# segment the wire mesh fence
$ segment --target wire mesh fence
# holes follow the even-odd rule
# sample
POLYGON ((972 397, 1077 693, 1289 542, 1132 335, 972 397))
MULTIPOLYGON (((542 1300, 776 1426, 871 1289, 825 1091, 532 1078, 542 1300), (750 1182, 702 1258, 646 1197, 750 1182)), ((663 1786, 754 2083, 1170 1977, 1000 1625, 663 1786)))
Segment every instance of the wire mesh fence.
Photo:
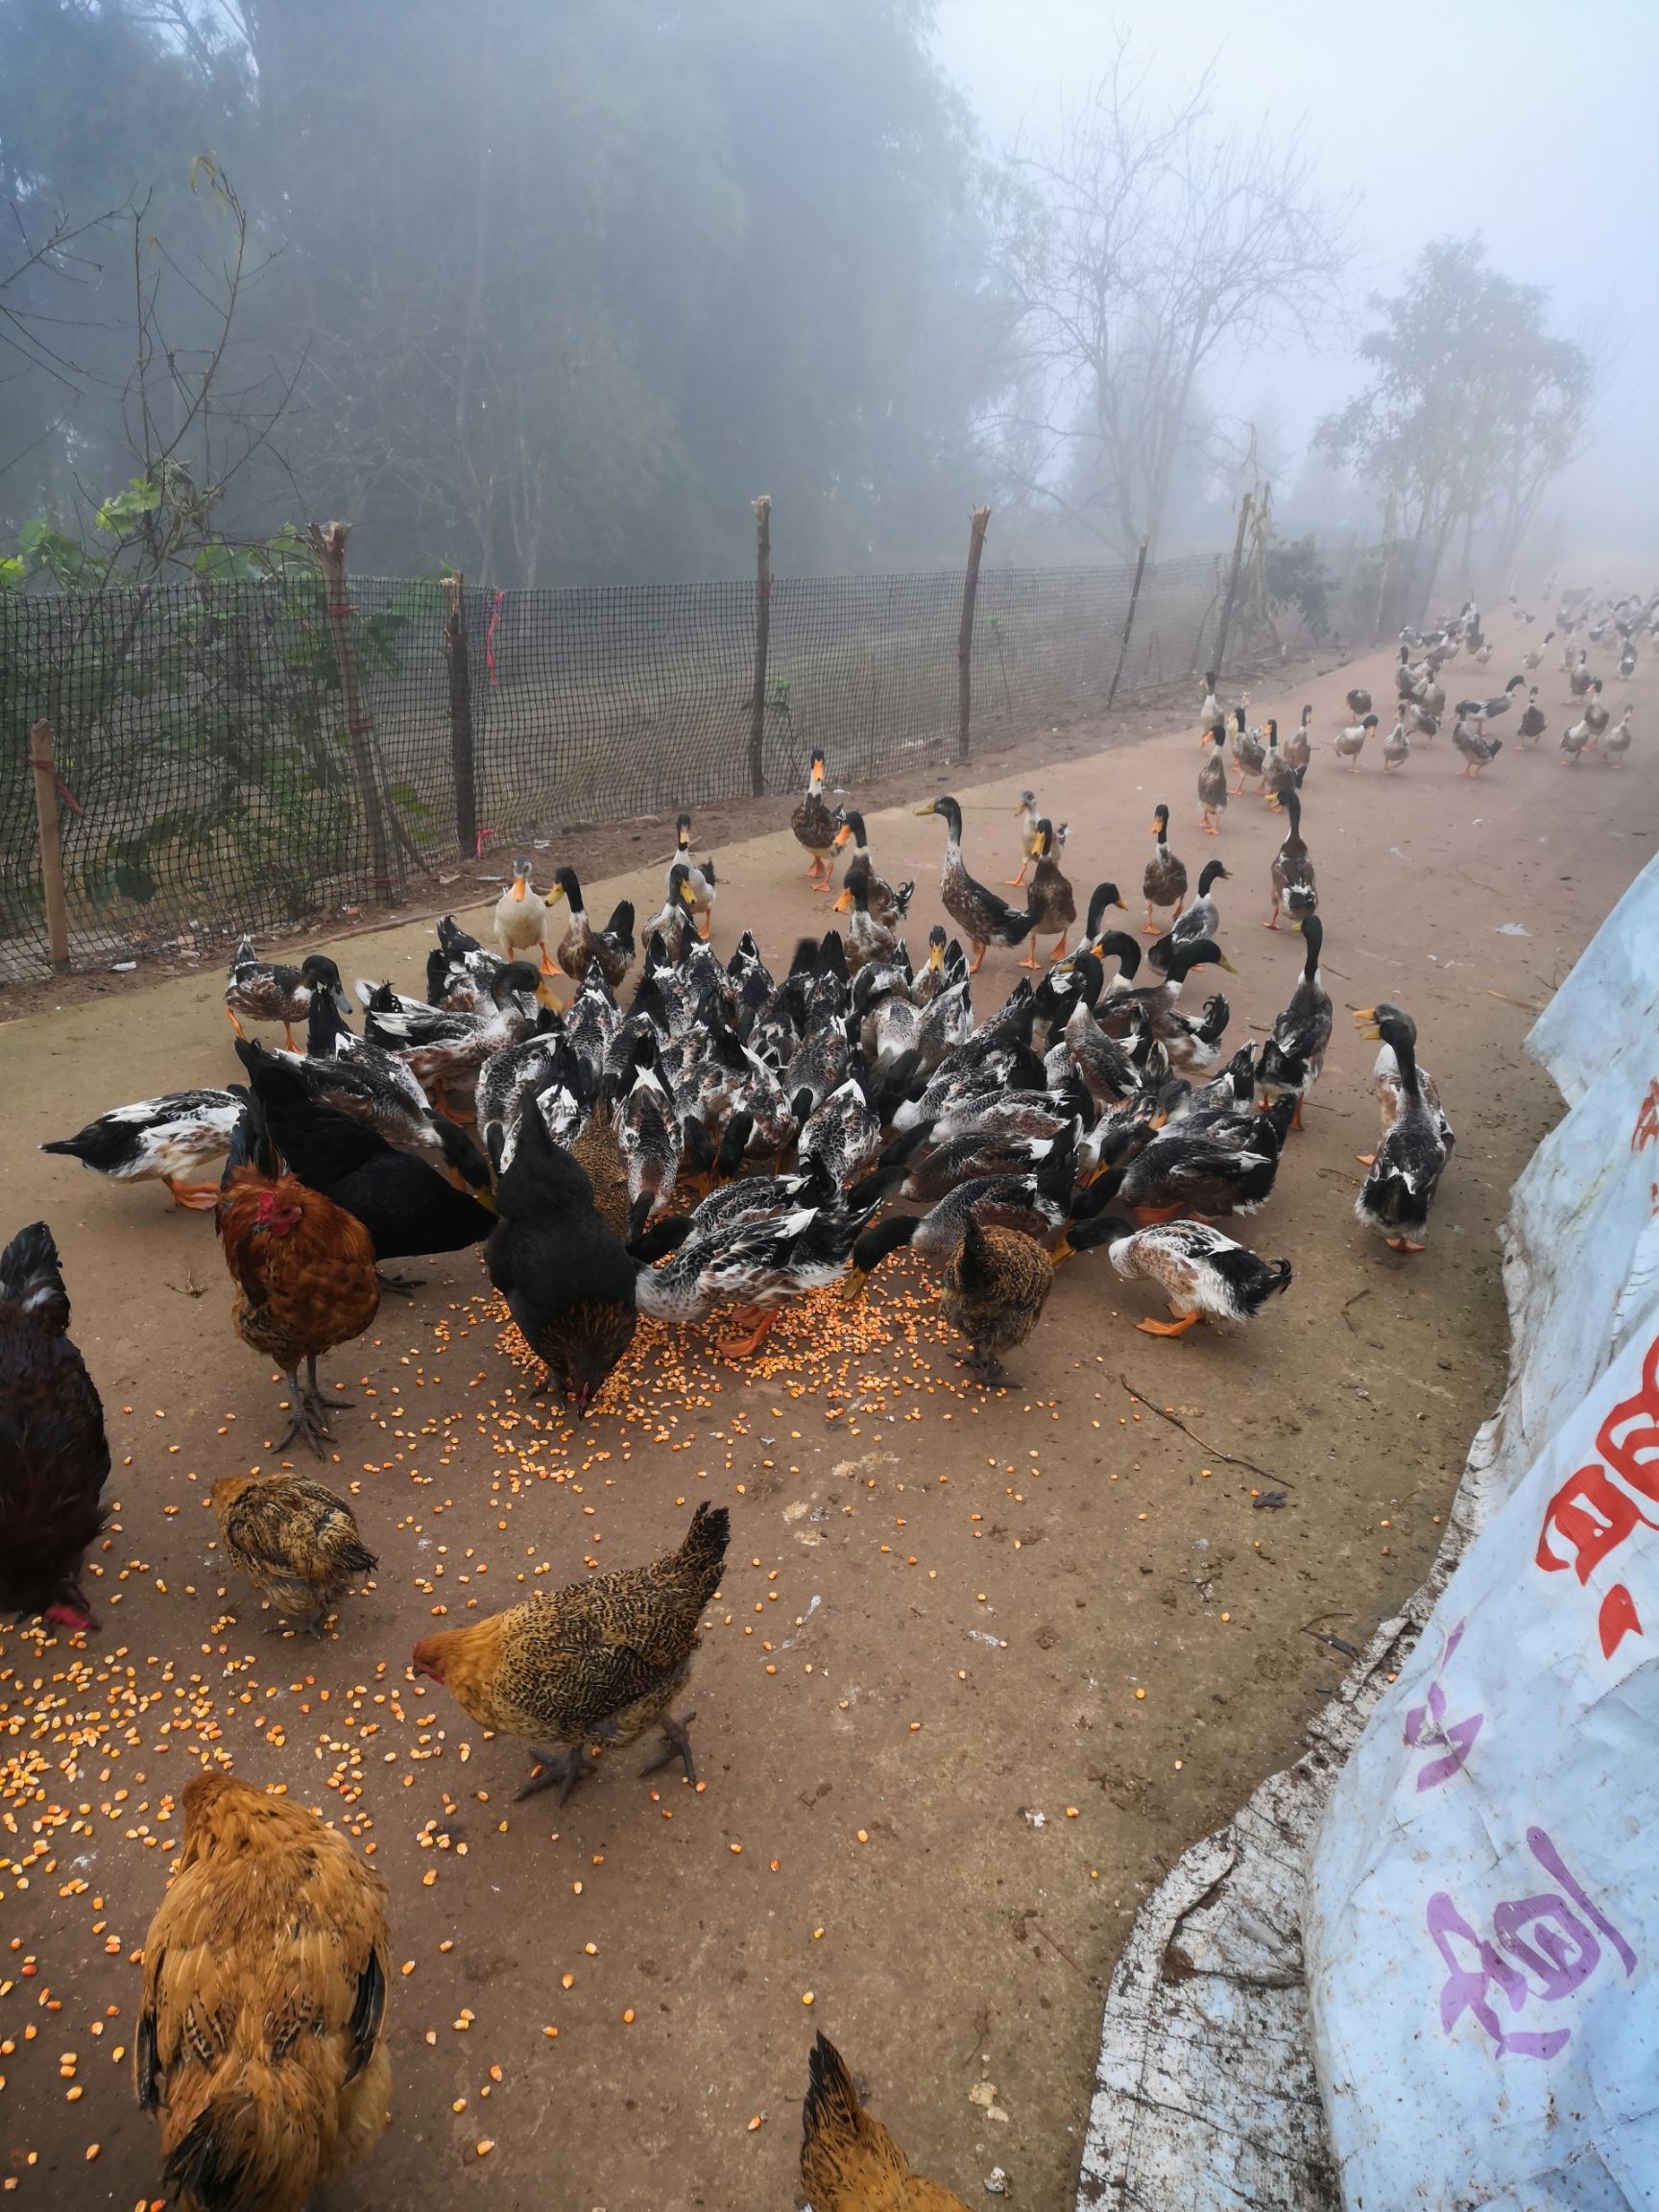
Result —
MULTIPOLYGON (((301 568, 263 584, 176 583, 85 594, 0 593, 0 980, 41 975, 50 957, 33 771, 38 724, 50 726, 71 963, 106 965, 304 923, 421 891, 425 875, 528 837, 724 801, 754 788, 757 587, 748 582, 505 592, 428 580, 351 579, 347 613, 330 613, 321 573, 301 568)), ((758 765, 766 790, 792 789, 821 748, 840 783, 854 783, 958 734, 960 573, 775 580, 758 765)), ((1126 640, 1134 567, 983 568, 971 644, 973 735, 984 739, 1101 709, 1121 659, 1120 694, 1154 688, 1202 670, 1218 633, 1228 561, 1199 554, 1147 565, 1126 640)), ((1387 569, 1375 549, 1322 549, 1335 624, 1346 637, 1371 637, 1386 623, 1387 569)))

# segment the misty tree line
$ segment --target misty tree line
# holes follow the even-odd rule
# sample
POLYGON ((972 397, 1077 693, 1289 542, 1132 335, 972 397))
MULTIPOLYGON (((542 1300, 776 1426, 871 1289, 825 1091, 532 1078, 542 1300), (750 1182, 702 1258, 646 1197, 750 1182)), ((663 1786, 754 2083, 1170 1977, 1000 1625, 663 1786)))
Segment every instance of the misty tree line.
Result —
POLYGON ((483 11, 402 0, 0 0, 0 583, 180 567, 324 511, 352 518, 354 560, 383 573, 427 573, 448 563, 497 585, 729 575, 746 560, 751 493, 773 494, 783 564, 796 572, 936 566, 956 557, 968 506, 991 497, 1005 540, 1037 556, 1126 558, 1214 533, 1271 426, 1227 421, 1212 397, 1231 360, 1295 343, 1357 348, 1363 389, 1317 433, 1316 449, 1367 485, 1377 528, 1470 565, 1475 532, 1493 574, 1508 571, 1550 484, 1585 441, 1595 377, 1584 350, 1551 331, 1546 295, 1490 269, 1478 241, 1435 241, 1360 331, 1348 298, 1358 210, 1322 194, 1299 138, 1218 128, 1207 81, 1173 108, 1153 101, 1128 47, 1046 136, 994 153, 932 58, 926 0, 502 0, 483 11))

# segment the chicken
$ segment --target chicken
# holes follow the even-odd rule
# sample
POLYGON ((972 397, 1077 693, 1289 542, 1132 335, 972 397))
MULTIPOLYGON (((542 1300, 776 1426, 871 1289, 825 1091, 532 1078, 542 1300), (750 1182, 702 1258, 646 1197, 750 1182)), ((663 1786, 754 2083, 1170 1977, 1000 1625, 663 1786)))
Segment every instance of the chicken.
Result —
POLYGON ((968 2212, 963 2200, 936 2182, 914 2173, 906 2156, 885 2128, 865 2110, 852 2076, 835 2048, 821 2032, 809 2056, 809 2085, 803 2108, 803 2139, 800 2157, 801 2182, 814 2212, 968 2212))
POLYGON ((48 1623, 81 1631, 96 1625, 80 1579, 84 1556, 106 1524, 101 1495, 111 1466, 102 1405, 80 1352, 67 1335, 71 1309, 52 1234, 43 1221, 22 1229, 0 1255, 0 1611, 42 1615, 48 1623))
POLYGON ((349 1341, 372 1325, 380 1299, 373 1240, 362 1223, 328 1198, 284 1172, 254 1101, 231 1137, 229 1160, 217 1212, 217 1228, 235 1288, 231 1317, 233 1330, 250 1348, 276 1361, 288 1380, 294 1415, 276 1450, 302 1433, 319 1459, 331 1436, 316 1373, 319 1355, 349 1341), (307 1383, 301 1390, 297 1370, 306 1361, 307 1383))
POLYGON ((1027 1341, 1037 1325, 1052 1286, 1054 1265, 1045 1246, 1020 1230, 981 1226, 971 1214, 958 1250, 944 1274, 943 1303, 948 1318, 969 1343, 961 1361, 974 1378, 990 1386, 1013 1384, 1000 1363, 1000 1354, 1027 1341))
POLYGON ((160 2113, 164 2191, 177 2212, 293 2212, 369 2155, 390 2116, 391 2063, 383 2033, 389 1964, 386 1885, 343 1837, 291 1798, 268 1794, 227 1772, 197 1775, 183 1790, 184 1835, 180 1870, 151 1922, 144 1948, 144 1988, 134 2045, 134 2083, 140 2107, 160 2113))
POLYGON ((282 1473, 266 1477, 233 1476, 217 1479, 209 1493, 228 1558, 270 1602, 278 1620, 312 1632, 319 1632, 344 1595, 378 1563, 362 1542, 351 1505, 319 1482, 282 1473))
POLYGON ((538 1752, 542 1769, 518 1791, 520 1798, 557 1784, 564 1803, 592 1767, 586 1754, 589 1743, 630 1744, 654 1723, 661 1724, 665 1749, 641 1771, 648 1774, 679 1758, 690 1782, 696 1780, 687 1730, 694 1713, 680 1719, 668 1714, 698 1647, 700 1614, 719 1585, 731 1527, 726 1507, 697 1506, 681 1548, 642 1567, 617 1569, 552 1593, 539 1592, 501 1614, 421 1640, 413 1653, 414 1672, 444 1685, 478 1724, 535 1743, 553 1742, 565 1746, 561 1756, 538 1752))

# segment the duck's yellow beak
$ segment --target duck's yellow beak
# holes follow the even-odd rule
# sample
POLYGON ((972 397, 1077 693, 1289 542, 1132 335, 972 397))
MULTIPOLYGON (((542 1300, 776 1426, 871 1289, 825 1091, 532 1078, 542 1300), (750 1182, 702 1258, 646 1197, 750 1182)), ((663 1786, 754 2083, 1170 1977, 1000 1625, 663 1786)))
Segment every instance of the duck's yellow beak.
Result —
POLYGON ((564 887, 561 883, 555 883, 554 887, 546 896, 545 903, 549 909, 558 906, 565 899, 565 895, 564 887))
POLYGON ((935 813, 936 809, 932 802, 928 804, 915 807, 913 811, 917 817, 922 818, 929 816, 935 813))
POLYGON ((942 972, 945 960, 945 948, 937 945, 930 945, 928 951, 927 968, 929 972, 936 973, 942 972))
POLYGON ((850 1302, 858 1302, 866 1294, 869 1278, 868 1274, 854 1268, 850 1271, 842 1288, 842 1297, 850 1302))
POLYGON ((838 830, 832 849, 837 851, 850 840, 852 833, 850 826, 843 823, 838 830))
POLYGON ((841 894, 833 902, 832 911, 837 912, 843 912, 848 910, 854 905, 853 893, 849 890, 844 890, 841 894))
POLYGON ((511 894, 512 900, 516 902, 521 902, 526 897, 528 889, 528 880, 521 877, 516 878, 511 894))
POLYGON ((1225 972, 1236 975, 1238 972, 1233 962, 1223 954, 1217 963, 1225 972))

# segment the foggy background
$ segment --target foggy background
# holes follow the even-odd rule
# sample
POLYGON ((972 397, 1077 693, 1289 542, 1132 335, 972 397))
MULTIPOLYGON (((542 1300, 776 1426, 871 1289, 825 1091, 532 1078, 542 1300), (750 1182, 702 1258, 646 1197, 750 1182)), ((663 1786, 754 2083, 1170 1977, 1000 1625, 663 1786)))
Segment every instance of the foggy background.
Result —
MULTIPOLYGON (((1238 493, 1271 486, 1277 532, 1371 542, 1386 533, 1443 549, 1443 592, 1564 574, 1646 586, 1659 486, 1659 417, 1650 395, 1659 12, 1648 0, 1599 0, 1574 11, 1499 0, 1317 12, 1289 0, 1199 0, 1119 19, 1084 0, 703 0, 695 7, 504 0, 477 12, 402 0, 0 0, 0 583, 23 589, 168 569, 233 573, 236 549, 325 514, 351 520, 354 563, 392 575, 455 566, 496 586, 737 576, 753 562, 752 496, 771 493, 776 565, 790 574, 957 566, 972 505, 992 503, 991 560, 1094 561, 1230 544, 1238 493), (1313 434, 1371 383, 1359 344, 1434 240, 1480 238, 1488 276, 1548 294, 1517 308, 1541 348, 1582 371, 1559 436, 1575 457, 1523 500, 1453 481, 1464 434, 1445 410, 1438 474, 1350 438, 1343 467, 1313 434), (1248 169, 1282 197, 1286 266, 1213 342, 1170 414, 1185 325, 1158 287, 1159 251, 1110 252, 1112 408, 1068 349, 1078 295, 1051 165, 1117 56, 1143 134, 1199 97, 1142 214, 1182 237, 1187 196, 1248 169)), ((1465 427, 1485 418, 1473 375, 1458 387, 1465 427)), ((1074 181, 1102 140, 1072 138, 1074 181)), ((1435 431, 1433 377, 1416 420, 1435 431)))

